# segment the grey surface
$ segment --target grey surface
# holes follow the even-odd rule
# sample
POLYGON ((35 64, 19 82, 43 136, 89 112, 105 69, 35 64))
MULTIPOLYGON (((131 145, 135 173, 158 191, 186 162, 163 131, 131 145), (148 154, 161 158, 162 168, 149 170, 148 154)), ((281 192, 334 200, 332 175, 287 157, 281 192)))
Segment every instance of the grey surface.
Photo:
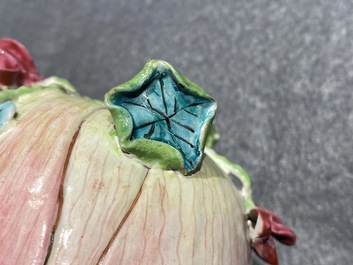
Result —
MULTIPOLYGON (((349 0, 343 1, 294 0, 280 1, 236 1, 186 0, 163 1, 148 0, 142 1, 53 1, 1 0, 0 5, 0 36, 14 37, 25 44, 31 52, 41 73, 46 76, 59 75, 70 80, 82 94, 101 99, 107 90, 128 80, 139 71, 147 60, 153 58, 167 60, 192 80, 212 93, 219 102, 217 126, 222 138, 216 149, 244 167, 252 176, 254 184, 254 197, 259 204, 280 214, 289 226, 294 229, 298 237, 297 247, 291 248, 277 246, 280 264, 302 265, 309 264, 353 264, 353 206, 353 148, 352 144, 353 122, 353 2, 349 0)), ((255 259, 253 264, 264 264, 255 259)))

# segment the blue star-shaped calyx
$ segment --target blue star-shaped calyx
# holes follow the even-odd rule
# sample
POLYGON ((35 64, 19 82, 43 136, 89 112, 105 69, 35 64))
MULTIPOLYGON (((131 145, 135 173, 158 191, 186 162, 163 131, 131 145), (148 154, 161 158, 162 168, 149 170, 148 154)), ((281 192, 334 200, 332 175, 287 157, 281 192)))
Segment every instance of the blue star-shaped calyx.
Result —
POLYGON ((188 174, 198 169, 202 160, 204 146, 208 131, 214 117, 217 103, 202 89, 184 77, 166 62, 154 60, 147 63, 140 73, 128 82, 111 90, 106 96, 106 104, 110 107, 116 123, 117 131, 122 150, 134 154, 139 158, 149 164, 157 165, 164 169, 182 169, 188 174))

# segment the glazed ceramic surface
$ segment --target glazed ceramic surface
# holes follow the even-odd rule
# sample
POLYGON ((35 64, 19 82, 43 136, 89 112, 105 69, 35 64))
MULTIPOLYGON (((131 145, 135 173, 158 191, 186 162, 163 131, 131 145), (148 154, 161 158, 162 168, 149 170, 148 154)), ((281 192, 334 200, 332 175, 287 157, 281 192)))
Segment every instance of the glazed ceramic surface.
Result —
POLYGON ((274 213, 255 206, 251 198, 251 180, 243 169, 217 154, 210 148, 217 137, 212 126, 217 104, 205 91, 183 76, 168 63, 161 61, 150 61, 132 80, 109 91, 103 102, 81 97, 67 81, 56 77, 46 78, 39 76, 27 51, 16 41, 5 39, 0 42, 0 88, 0 158, 7 163, 0 163, 0 264, 228 264, 249 265, 251 246, 260 257, 271 264, 278 264, 273 241, 273 237, 288 245, 294 244, 295 236, 274 213), (238 177, 244 186, 239 191, 232 182, 231 175, 238 177))

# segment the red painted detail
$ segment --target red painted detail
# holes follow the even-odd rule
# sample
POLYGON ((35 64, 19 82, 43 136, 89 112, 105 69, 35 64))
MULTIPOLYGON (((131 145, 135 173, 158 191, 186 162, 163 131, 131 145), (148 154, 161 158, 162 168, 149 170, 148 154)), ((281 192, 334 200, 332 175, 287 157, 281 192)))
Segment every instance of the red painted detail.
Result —
POLYGON ((252 223, 253 227, 258 231, 254 238, 252 238, 252 247, 255 251, 258 256, 266 262, 272 265, 278 265, 278 260, 274 242, 273 238, 277 239, 280 243, 287 245, 294 245, 296 241, 296 237, 293 231, 285 225, 281 218, 276 214, 270 211, 260 207, 257 207, 249 212, 249 219, 252 223))
POLYGON ((35 67, 34 63, 31 56, 25 47, 20 43, 13 39, 5 38, 0 40, 0 86, 18 86, 25 85, 29 86, 33 83, 39 81, 43 79, 39 74, 35 67))

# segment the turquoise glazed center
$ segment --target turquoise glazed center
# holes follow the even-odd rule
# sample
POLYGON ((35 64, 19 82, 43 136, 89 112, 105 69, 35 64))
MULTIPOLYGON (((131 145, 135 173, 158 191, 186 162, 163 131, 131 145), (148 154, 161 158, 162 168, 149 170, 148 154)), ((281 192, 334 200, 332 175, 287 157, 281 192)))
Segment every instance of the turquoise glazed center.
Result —
POLYGON ((16 110, 16 106, 15 105, 12 101, 7 101, 3 103, 0 103, 0 128, 7 122, 11 119, 12 119, 14 114, 15 114, 16 110))
POLYGON ((130 140, 144 138, 163 142, 169 144, 180 152, 184 160, 184 165, 188 170, 192 170, 199 160, 201 155, 200 146, 200 137, 201 131, 205 122, 213 110, 214 101, 194 95, 188 94, 184 86, 172 78, 167 71, 163 72, 156 71, 155 76, 139 89, 132 92, 122 92, 113 99, 114 104, 120 106, 128 111, 132 118, 133 124, 133 129, 130 140))
POLYGON ((209 94, 182 75, 168 63, 158 60, 150 60, 136 76, 129 81, 112 89, 105 95, 105 104, 109 107, 116 125, 116 131, 121 148, 125 152, 134 154, 138 158, 148 167, 158 167, 165 170, 179 170, 185 174, 191 174, 197 171, 202 162, 205 143, 218 105, 209 94))

